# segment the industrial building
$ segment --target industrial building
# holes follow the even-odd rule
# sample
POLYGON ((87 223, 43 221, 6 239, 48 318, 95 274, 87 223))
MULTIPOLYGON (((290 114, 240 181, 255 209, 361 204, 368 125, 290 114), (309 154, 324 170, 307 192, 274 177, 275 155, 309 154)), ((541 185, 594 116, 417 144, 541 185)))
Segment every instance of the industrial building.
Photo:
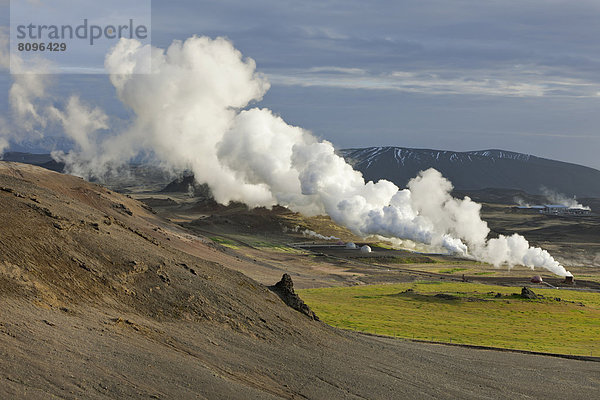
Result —
POLYGON ((588 208, 574 208, 562 205, 535 205, 531 206, 518 206, 513 209, 517 212, 526 213, 538 213, 546 215, 557 216, 587 216, 591 215, 591 210, 588 208))

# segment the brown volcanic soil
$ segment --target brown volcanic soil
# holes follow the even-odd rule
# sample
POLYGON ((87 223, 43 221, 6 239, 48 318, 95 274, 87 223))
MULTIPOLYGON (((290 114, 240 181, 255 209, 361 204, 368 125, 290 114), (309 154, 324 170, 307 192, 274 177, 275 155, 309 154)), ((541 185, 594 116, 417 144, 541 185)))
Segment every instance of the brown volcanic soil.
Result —
POLYGON ((276 294, 244 275, 225 267, 246 262, 158 217, 136 201, 74 177, 62 175, 31 166, 1 162, 0 167, 0 398, 244 398, 473 398, 572 398, 593 397, 597 392, 600 363, 417 343, 358 335, 333 329, 286 306, 276 294))
MULTIPOLYGON (((586 218, 557 218, 535 215, 513 213, 511 207, 485 204, 483 216, 490 224, 493 234, 518 232, 523 234, 534 244, 550 250, 575 276, 575 285, 562 285, 563 279, 544 269, 533 270, 519 265, 510 270, 455 257, 440 255, 423 255, 412 252, 378 247, 378 241, 370 237, 373 253, 365 254, 335 246, 336 240, 327 241, 301 234, 306 228, 327 236, 333 236, 362 245, 365 241, 333 222, 326 216, 306 217, 279 206, 269 210, 263 208, 250 210, 243 204, 218 205, 213 201, 184 195, 143 192, 133 195, 153 207, 161 215, 196 233, 225 243, 221 250, 236 259, 227 265, 266 285, 280 279, 282 273, 288 273, 293 277, 296 287, 303 288, 408 282, 424 279, 464 281, 511 286, 531 285, 531 275, 541 275, 546 283, 578 289, 600 290, 599 246, 596 217, 586 218), (536 223, 544 224, 549 228, 536 236, 536 223), (570 235, 578 224, 584 227, 578 235, 570 235), (554 235, 563 229, 566 234, 554 235)), ((201 255, 206 258, 223 254, 219 252, 201 255)))

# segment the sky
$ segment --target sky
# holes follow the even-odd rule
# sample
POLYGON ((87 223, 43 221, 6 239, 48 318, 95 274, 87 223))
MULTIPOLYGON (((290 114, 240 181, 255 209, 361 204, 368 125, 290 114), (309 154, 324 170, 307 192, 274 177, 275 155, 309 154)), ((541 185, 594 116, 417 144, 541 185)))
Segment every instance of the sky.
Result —
MULTIPOLYGON (((600 168, 600 29, 600 2, 596 0, 561 1, 553 0, 448 0, 344 1, 230 0, 200 1, 196 0, 156 1, 152 1, 152 44, 164 48, 174 40, 183 40, 192 35, 225 36, 247 57, 252 58, 271 83, 271 89, 257 106, 271 108, 289 123, 303 127, 340 148, 384 145, 463 151, 495 148, 515 151, 600 168)), ((77 92, 85 99, 101 106, 110 113, 122 117, 124 113, 106 75, 60 75, 55 77, 54 93, 59 98, 77 92)), ((8 25, 8 1, 0 0, 0 25, 8 25)), ((7 72, 0 72, 0 90, 7 94, 12 80, 7 72)), ((8 98, 0 95, 0 114, 9 114, 8 98)))

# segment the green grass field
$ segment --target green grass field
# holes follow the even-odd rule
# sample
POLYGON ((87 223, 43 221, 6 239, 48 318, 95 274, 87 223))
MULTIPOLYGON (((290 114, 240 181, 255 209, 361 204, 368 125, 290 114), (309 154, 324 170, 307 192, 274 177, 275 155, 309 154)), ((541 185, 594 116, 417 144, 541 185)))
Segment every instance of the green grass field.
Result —
POLYGON ((439 270, 439 273, 443 273, 452 274, 456 272, 462 272, 468 270, 467 268, 453 268, 449 269, 445 269, 439 270))
POLYGON ((211 239, 211 240, 223 246, 233 249, 239 249, 240 247, 238 244, 231 240, 225 238, 214 236, 208 238, 211 239))
POLYGON ((304 250, 298 249, 282 244, 275 243, 267 241, 253 241, 249 243, 254 247, 266 251, 271 251, 279 253, 298 254, 310 254, 304 250))
POLYGON ((429 257, 418 255, 407 255, 405 256, 377 257, 347 257, 349 258, 363 263, 380 264, 386 265, 399 264, 432 264, 437 262, 437 261, 429 257))
POLYGON ((543 295, 546 299, 534 300, 522 299, 511 294, 520 292, 520 288, 462 283, 422 282, 413 283, 299 290, 300 295, 322 320, 329 324, 340 328, 405 338, 489 346, 534 351, 569 354, 600 356, 600 294, 566 290, 544 289, 535 289, 535 293, 543 295), (500 292, 503 297, 494 297, 500 292))

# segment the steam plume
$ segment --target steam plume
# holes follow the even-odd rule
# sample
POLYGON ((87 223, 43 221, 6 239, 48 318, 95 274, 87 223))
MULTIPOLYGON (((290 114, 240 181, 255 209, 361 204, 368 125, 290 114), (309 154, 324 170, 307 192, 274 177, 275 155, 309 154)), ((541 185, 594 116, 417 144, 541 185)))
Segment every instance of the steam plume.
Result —
MULTIPOLYGON (((4 151, 11 141, 18 139, 15 132, 16 128, 24 132, 28 136, 40 136, 42 131, 46 126, 46 119, 39 113, 39 108, 34 101, 44 97, 47 81, 42 74, 46 73, 46 64, 44 60, 38 59, 32 64, 24 66, 17 54, 13 56, 13 83, 9 91, 8 95, 12 116, 11 120, 0 119, 0 152, 4 151)), ((4 27, 0 27, 0 70, 8 70, 11 64, 10 59, 8 30, 4 27)))
POLYGON ((284 232, 290 231, 298 233, 298 232, 302 234, 303 236, 308 237, 314 238, 322 240, 340 240, 340 238, 333 236, 325 236, 314 231, 307 229, 303 229, 302 230, 300 226, 295 226, 294 228, 290 229, 284 227, 284 232))
POLYGON ((523 199, 517 196, 516 195, 513 199, 515 203, 517 203, 518 206, 525 207, 531 207, 531 204, 527 202, 523 199))
POLYGON ((9 91, 9 102, 11 109, 11 121, 0 119, 0 154, 8 146, 10 141, 18 142, 30 138, 43 138, 44 130, 51 124, 58 124, 62 126, 66 135, 72 139, 76 145, 79 157, 86 157, 90 159, 96 156, 97 147, 92 143, 93 135, 97 130, 108 128, 107 122, 109 118, 98 108, 91 108, 83 105, 78 96, 71 96, 62 110, 53 105, 50 97, 47 93, 48 87, 51 83, 48 73, 50 65, 48 61, 42 58, 31 59, 26 65, 17 54, 9 54, 9 43, 7 30, 0 26, 0 70, 11 68, 13 83, 9 91))
POLYGON ((530 247, 525 238, 516 235, 488 240, 489 228, 479 215, 481 206, 468 198, 456 199, 451 197, 452 184, 434 169, 421 172, 403 191, 389 181, 365 182, 362 176, 336 154, 330 142, 317 140, 310 132, 290 125, 267 109, 246 108, 252 103, 261 99, 269 88, 267 80, 255 70, 254 60, 246 58, 227 40, 193 36, 184 42, 175 41, 165 50, 143 46, 135 41, 122 39, 107 57, 105 64, 120 100, 135 113, 135 117, 128 129, 100 140, 94 138, 95 132, 108 126, 102 111, 82 106, 77 101, 69 102, 66 111, 51 110, 50 115, 63 124, 68 135, 73 124, 78 128, 69 133, 79 146, 77 152, 62 157, 73 171, 81 175, 103 173, 106 165, 122 163, 141 153, 151 154, 177 170, 191 169, 199 182, 208 183, 217 202, 241 201, 253 207, 279 204, 308 215, 327 213, 333 220, 364 236, 372 234, 401 238, 445 248, 454 253, 469 255, 496 265, 521 265, 545 268, 563 277, 570 274, 544 250, 530 247), (142 69, 143 52, 151 52, 153 74, 135 74, 142 69))
POLYGON ((550 203, 558 205, 562 205, 571 208, 585 210, 591 210, 590 207, 584 206, 577 201, 575 197, 571 198, 561 193, 552 190, 543 186, 540 188, 543 194, 550 203))

